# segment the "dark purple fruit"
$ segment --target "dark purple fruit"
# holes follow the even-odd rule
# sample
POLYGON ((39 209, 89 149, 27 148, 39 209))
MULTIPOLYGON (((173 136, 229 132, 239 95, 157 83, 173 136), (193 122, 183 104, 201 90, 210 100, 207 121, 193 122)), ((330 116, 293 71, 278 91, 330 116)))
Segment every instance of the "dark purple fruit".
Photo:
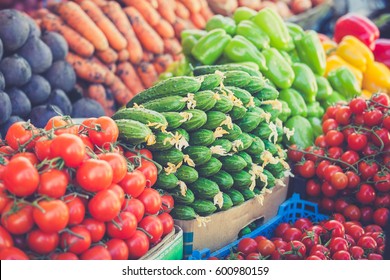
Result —
POLYGON ((105 115, 103 107, 96 101, 92 99, 88 98, 83 98, 74 103, 73 106, 72 117, 75 118, 100 117, 105 115))
POLYGON ((22 57, 17 55, 13 55, 5 58, 0 62, 0 71, 3 73, 6 85, 6 87, 18 87, 22 86, 28 82, 31 78, 32 73, 30 66, 26 60, 22 57))
POLYGON ((26 94, 30 100, 33 106, 38 105, 40 105, 46 102, 50 95, 51 89, 51 87, 49 83, 46 79, 39 75, 33 75, 30 80, 22 89, 26 94))
POLYGON ((7 90, 7 92, 10 98, 12 107, 12 115, 19 116, 23 118, 27 117, 30 114, 31 110, 31 103, 30 101, 24 92, 19 89, 15 88, 12 88, 7 90))
POLYGON ((53 64, 47 71, 44 75, 44 77, 48 80, 52 87, 52 88, 56 88, 61 89, 66 92, 68 92, 74 88, 76 81, 76 75, 73 68, 68 62, 64 61, 57 61, 53 63, 53 64))
POLYGON ((3 42, 4 48, 5 51, 10 53, 15 51, 22 47, 27 40, 30 32, 30 27, 28 23, 22 13, 16 10, 10 9, 0 10, 0 38, 3 42))
POLYGON ((11 102, 9 97, 5 92, 1 91, 0 92, 0 125, 4 123, 10 118, 12 110, 12 107, 11 102))
POLYGON ((52 54, 50 48, 38 37, 32 35, 18 52, 19 55, 26 59, 30 66, 33 74, 39 74, 44 72, 49 69, 52 64, 53 60, 52 54))

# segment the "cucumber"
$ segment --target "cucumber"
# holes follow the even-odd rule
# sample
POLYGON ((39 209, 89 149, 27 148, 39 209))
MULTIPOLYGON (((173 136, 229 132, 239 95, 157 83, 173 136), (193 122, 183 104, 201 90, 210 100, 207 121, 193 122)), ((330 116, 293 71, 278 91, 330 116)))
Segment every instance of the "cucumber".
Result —
POLYGON ((240 119, 244 117, 247 111, 247 109, 245 107, 241 106, 233 106, 232 110, 229 113, 233 121, 239 120, 240 119))
POLYGON ((217 159, 213 157, 208 161, 208 162, 200 166, 197 166, 197 170, 200 176, 205 177, 209 177, 214 175, 220 171, 222 167, 222 163, 217 159))
POLYGON ((253 141, 250 147, 246 149, 246 152, 252 155, 256 154, 260 154, 265 150, 265 146, 263 141, 258 137, 254 135, 251 135, 253 139, 253 141))
POLYGON ((262 101, 255 97, 254 97, 253 101, 254 99, 254 103, 256 107, 260 107, 262 105, 262 101))
POLYGON ((278 98, 279 94, 278 90, 271 86, 266 85, 263 89, 253 95, 261 101, 268 100, 274 100, 278 98))
POLYGON ((262 165, 261 164, 263 163, 263 159, 262 161, 261 156, 263 154, 251 154, 252 160, 254 164, 262 165))
POLYGON ((270 113, 271 115, 270 121, 271 119, 271 121, 275 121, 279 116, 281 113, 282 112, 278 110, 273 108, 274 107, 270 104, 265 104, 260 107, 265 111, 270 113))
POLYGON ((199 177, 198 180, 193 183, 189 185, 189 187, 194 193, 197 199, 214 199, 214 198, 220 191, 218 185, 214 182, 205 178, 199 177))
POLYGON ((234 206, 236 206, 240 205, 245 202, 245 200, 243 196, 239 191, 232 189, 225 192, 228 194, 232 201, 234 206))
POLYGON ((269 124, 265 122, 263 122, 259 124, 259 125, 256 129, 251 132, 261 139, 268 139, 272 132, 273 131, 269 128, 269 124))
POLYGON ((284 173, 285 169, 281 163, 279 162, 276 164, 270 164, 270 163, 266 165, 265 169, 269 171, 275 178, 280 179, 284 177, 284 173))
POLYGON ((195 76, 198 76, 208 74, 214 74, 216 70, 217 71, 221 71, 222 72, 238 70, 239 71, 243 71, 247 73, 252 76, 260 77, 263 75, 258 71, 253 69, 247 66, 242 65, 238 63, 228 63, 230 64, 200 66, 196 67, 193 72, 195 76))
POLYGON ((265 150, 269 151, 273 156, 276 156, 278 154, 278 150, 276 145, 269 141, 265 139, 266 140, 263 140, 265 146, 265 150))
POLYGON ((251 167, 251 166, 253 163, 252 158, 248 153, 244 151, 241 151, 236 154, 243 158, 246 162, 247 163, 247 167, 251 167))
POLYGON ((255 195, 254 191, 252 191, 249 189, 243 189, 245 190, 240 190, 240 192, 243 196, 245 200, 246 201, 254 198, 256 194, 255 195))
POLYGON ((190 77, 184 76, 179 77, 173 77, 158 83, 155 85, 139 93, 135 96, 128 102, 126 107, 132 107, 136 103, 139 105, 153 99, 174 95, 185 96, 189 93, 193 93, 198 91, 201 86, 201 82, 199 78, 190 77))
POLYGON ((195 108, 202 111, 206 111, 204 112, 211 110, 215 105, 217 101, 216 97, 215 99, 215 94, 214 92, 210 90, 205 90, 207 91, 202 91, 197 93, 194 95, 194 99, 196 102, 196 104, 195 108))
POLYGON ((163 151, 168 150, 173 147, 173 143, 172 145, 169 140, 172 138, 172 135, 168 133, 160 132, 159 132, 155 134, 156 138, 156 143, 152 145, 148 146, 148 149, 152 151, 163 151))
POLYGON ((193 167, 185 166, 187 165, 182 165, 177 171, 175 174, 178 180, 182 181, 185 183, 189 184, 195 182, 199 177, 198 173, 193 167))
POLYGON ((142 123, 146 125, 150 123, 154 123, 159 124, 165 127, 167 127, 168 123, 164 116, 161 113, 143 108, 123 108, 125 109, 118 110, 111 118, 115 120, 120 119, 128 119, 141 122, 142 123))
POLYGON ((222 122, 226 120, 226 114, 223 113, 219 111, 209 111, 205 114, 207 115, 207 120, 203 127, 202 128, 213 130, 220 126, 222 122))
POLYGON ((214 132, 210 130, 206 129, 200 129, 191 133, 190 134, 190 139, 189 143, 190 145, 199 146, 208 146, 212 144, 215 141, 214 132))
POLYGON ((197 215, 192 207, 184 205, 175 205, 175 206, 171 211, 170 213, 173 218, 175 219, 182 220, 192 220, 196 218, 197 216, 197 215))
POLYGON ((117 120, 115 121, 119 131, 119 138, 125 141, 130 144, 137 145, 146 142, 148 137, 152 136, 153 134, 150 128, 141 122, 130 120, 120 119, 122 120, 117 120))
POLYGON ((212 90, 220 85, 223 80, 223 79, 222 75, 217 74, 213 73, 214 74, 209 74, 200 76, 198 77, 202 80, 200 89, 201 91, 206 90, 212 90))
POLYGON ((222 163, 222 169, 228 172, 237 172, 245 168, 247 165, 246 161, 241 157, 235 154, 227 156, 224 157, 221 157, 220 160, 222 163))
POLYGON ((227 96, 220 94, 220 99, 218 100, 217 101, 213 109, 213 110, 222 112, 223 113, 227 113, 231 111, 234 105, 232 101, 227 96))
POLYGON ((171 96, 155 99, 142 104, 143 107, 147 109, 156 111, 161 113, 164 112, 179 112, 183 110, 186 105, 186 101, 183 100, 183 97, 174 95, 175 96, 171 96))
POLYGON ((189 156, 193 161, 195 164, 196 165, 201 165, 206 163, 211 159, 212 155, 212 154, 209 148, 208 147, 200 146, 190 146, 188 147, 187 147, 183 150, 184 154, 189 155, 189 156))
POLYGON ((211 180, 216 183, 219 186, 220 190, 224 191, 228 190, 233 186, 234 182, 233 178, 230 174, 223 170, 220 170, 219 172, 209 178, 211 180))
POLYGON ((236 140, 236 141, 240 141, 244 144, 242 146, 240 145, 237 147, 237 151, 241 151, 245 150, 249 148, 253 142, 253 138, 248 134, 246 133, 242 133, 236 140))
MULTIPOLYGON (((266 169, 265 168, 263 172, 267 177, 267 188, 271 188, 275 186, 275 177, 266 169)), ((263 182, 258 178, 257 180, 256 178, 256 183, 257 187, 262 188, 265 186, 265 183, 263 182)))
POLYGON ((244 115, 244 117, 239 120, 238 120, 237 124, 241 129, 244 132, 250 132, 254 130, 260 123, 262 120, 257 112, 249 111, 244 115))
POLYGON ((233 124, 233 125, 232 129, 230 129, 225 125, 224 125, 221 127, 229 133, 224 135, 223 134, 222 139, 226 139, 232 141, 236 140, 242 132, 241 128, 236 124, 233 124))
MULTIPOLYGON (((232 144, 229 140, 225 139, 217 139, 217 141, 216 139, 212 145, 213 146, 220 146, 228 153, 230 152, 232 148, 232 144)), ((212 156, 216 157, 219 155, 214 155, 212 156)))
POLYGON ((262 77, 252 77, 250 82, 242 88, 246 90, 252 94, 252 95, 262 90, 266 85, 265 79, 262 77))
POLYGON ((163 166, 167 166, 167 164, 168 162, 176 165, 183 161, 183 153, 179 150, 175 148, 174 148, 169 149, 169 150, 156 153, 153 154, 153 160, 162 165, 163 166))
POLYGON ((175 201, 175 207, 176 205, 176 204, 189 205, 194 202, 195 198, 194 194, 188 187, 185 194, 184 196, 183 196, 179 187, 176 187, 171 193, 171 194, 175 201))
POLYGON ((191 206, 198 215, 202 216, 206 216, 210 215, 216 211, 217 209, 217 208, 214 204, 214 203, 208 200, 195 200, 191 205, 191 206))
POLYGON ((164 116, 167 121, 168 125, 167 128, 170 130, 178 128, 182 125, 183 121, 183 116, 178 112, 162 112, 161 114, 164 116))
POLYGON ((189 132, 192 131, 196 130, 203 126, 207 121, 207 117, 206 113, 200 110, 194 109, 190 110, 185 110, 184 112, 192 114, 192 118, 184 122, 181 126, 181 127, 189 132))
POLYGON ((228 86, 230 87, 226 87, 226 90, 230 90, 234 95, 235 96, 239 99, 240 99, 244 106, 247 106, 251 101, 253 97, 252 96, 249 92, 245 90, 238 87, 228 86))
POLYGON ((166 190, 170 190, 175 188, 178 184, 178 178, 173 174, 166 175, 166 173, 162 172, 158 175, 158 177, 156 183, 156 188, 160 188, 166 190))
POLYGON ((181 128, 176 128, 178 129, 172 130, 172 132, 175 136, 176 134, 177 133, 183 136, 186 141, 189 142, 190 139, 189 134, 187 131, 181 128))
POLYGON ((231 208, 232 206, 233 208, 233 203, 230 197, 225 193, 223 193, 223 205, 221 209, 220 207, 220 211, 225 211, 231 208))
POLYGON ((232 176, 234 181, 233 188, 237 189, 238 190, 249 189, 249 188, 252 183, 252 175, 247 172, 243 170, 242 170, 238 172, 232 172, 232 176))
POLYGON ((237 70, 232 70, 234 71, 230 71, 224 72, 225 79, 224 77, 223 83, 225 86, 229 86, 242 87, 248 84, 249 84, 250 80, 251 80, 251 76, 247 73, 243 71, 237 70))

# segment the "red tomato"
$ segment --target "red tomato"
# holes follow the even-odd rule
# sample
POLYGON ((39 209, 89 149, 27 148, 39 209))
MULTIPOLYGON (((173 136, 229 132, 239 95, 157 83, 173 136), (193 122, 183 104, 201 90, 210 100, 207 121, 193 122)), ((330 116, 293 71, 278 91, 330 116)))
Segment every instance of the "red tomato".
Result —
MULTIPOLYGON (((329 131, 334 130, 336 130, 338 127, 338 123, 333 119, 329 119, 325 121, 324 121, 322 125, 322 127, 324 135, 326 135, 329 131)), ((329 144, 328 142, 327 144, 329 144)), ((325 139, 326 141, 326 138, 325 139)))
MULTIPOLYGON (((341 160, 351 165, 355 164, 360 158, 358 153, 354 151, 350 150, 348 150, 341 155, 340 160, 341 160)), ((343 165, 346 166, 348 165, 343 165)))
POLYGON ((315 181, 316 180, 310 179, 306 184, 306 194, 312 197, 318 197, 321 193, 321 188, 320 184, 315 181))
POLYGON ((257 252, 257 247, 258 245, 254 239, 250 238, 242 238, 238 244, 237 251, 245 255, 250 255, 248 254, 253 253, 257 252))
POLYGON ((331 183, 334 189, 335 188, 337 190, 342 190, 346 188, 348 184, 348 176, 341 172, 336 172, 332 175, 331 179, 331 183))
POLYGON ((373 178, 375 183, 375 187, 378 191, 382 192, 386 192, 385 193, 390 191, 390 174, 388 173, 378 172, 380 173, 375 174, 373 178))
POLYGON ((43 161, 45 159, 49 159, 50 157, 50 147, 53 139, 48 138, 47 136, 42 136, 36 141, 35 146, 35 153, 37 157, 40 161, 43 161))
POLYGON ((282 237, 286 230, 292 227, 289 223, 282 223, 278 225, 275 230, 275 233, 274 233, 276 237, 282 237))
POLYGON ((322 160, 317 166, 316 171, 316 175, 321 179, 323 179, 325 175, 325 172, 326 168, 330 165, 330 161, 326 160, 322 160))
POLYGON ((31 195, 35 192, 38 187, 39 181, 39 175, 37 170, 31 163, 27 158, 20 157, 10 160, 4 171, 3 176, 4 184, 7 190, 13 194, 17 196, 27 196, 31 195))
POLYGON ((146 179, 144 175, 141 171, 137 170, 135 170, 131 172, 127 172, 125 176, 119 184, 122 187, 126 194, 130 195, 131 197, 136 198, 143 192, 146 186, 146 179))
POLYGON ((331 184, 326 181, 324 181, 321 186, 321 190, 324 195, 325 196, 329 198, 335 197, 338 193, 337 189, 334 188, 331 184))
POLYGON ((12 199, 8 197, 8 194, 6 189, 3 183, 0 180, 0 215, 2 214, 5 207, 11 200, 12 199))
POLYGON ((284 233, 282 237, 284 241, 288 242, 294 240, 301 240, 302 236, 302 232, 298 228, 292 227, 288 229, 284 232, 284 233))
POLYGON ((163 213, 157 216, 160 220, 162 222, 163 228, 163 236, 164 236, 172 232, 174 227, 174 221, 170 214, 166 213, 163 213))
POLYGON ((332 259, 335 260, 350 260, 351 258, 351 257, 350 253, 346 250, 341 250, 336 252, 332 255, 332 259))
POLYGON ((333 212, 334 208, 334 202, 331 198, 325 197, 323 198, 322 199, 320 203, 321 208, 327 212, 333 212))
POLYGON ((339 251, 343 250, 348 251, 348 244, 347 240, 341 237, 334 237, 330 239, 328 246, 332 255, 338 251, 339 251))
POLYGON ((312 226, 312 221, 311 223, 310 219, 306 218, 299 218, 295 221, 294 226, 296 228, 297 228, 303 232, 308 229, 308 228, 312 226))
POLYGON ((325 136, 323 135, 319 135, 315 140, 315 146, 322 148, 326 148, 327 145, 325 140, 325 136))
POLYGON ((0 143, 0 153, 3 154, 4 157, 12 156, 16 151, 9 146, 5 145, 4 147, 3 144, 5 143, 1 142, 0 143))
POLYGON ((145 213, 151 215, 157 214, 161 208, 162 205, 160 193, 154 189, 150 188, 145 188, 145 190, 138 197, 139 200, 144 204, 145 208, 145 213))
POLYGON ((345 231, 345 229, 342 223, 339 222, 334 220, 330 220, 330 221, 325 222, 323 226, 331 235, 331 237, 344 237, 345 231))
POLYGON ((129 212, 121 212, 118 217, 114 218, 113 221, 108 222, 107 225, 107 234, 112 238, 126 239, 131 238, 131 236, 135 233, 137 226, 137 220, 135 216, 131 213, 129 212))
POLYGON ((96 246, 90 248, 85 251, 81 254, 80 259, 85 260, 112 260, 110 253, 104 246, 100 245, 96 245, 96 246))
POLYGON ((329 130, 325 135, 325 139, 327 144, 332 147, 340 146, 342 144, 344 140, 344 136, 340 131, 334 130, 329 130))
POLYGON ((374 103, 375 107, 377 107, 379 109, 384 109, 384 108, 389 106, 389 99, 387 95, 382 93, 377 93, 372 96, 370 101, 375 102, 379 104, 376 104, 374 103), (380 106, 380 104, 382 105, 384 106, 380 106))
POLYGON ((360 178, 357 174, 352 171, 348 171, 344 174, 346 174, 348 178, 348 183, 347 188, 352 189, 353 189, 357 188, 360 183, 360 178))
POLYGON ((368 156, 375 155, 378 153, 378 147, 377 147, 371 143, 369 143, 361 150, 363 151, 361 151, 364 156, 368 156))
POLYGON ((35 252, 39 254, 47 254, 55 250, 57 247, 59 243, 59 236, 57 232, 50 233, 46 233, 38 229, 35 229, 28 233, 27 238, 27 243, 30 249, 35 252))
POLYGON ((364 235, 360 237, 357 243, 357 245, 361 247, 365 250, 375 250, 377 248, 377 244, 374 238, 370 236, 364 235))
POLYGON ((281 250, 276 250, 272 253, 271 258, 273 260, 283 260, 285 259, 284 254, 287 251, 284 249, 279 249, 281 250))
POLYGON ((389 146, 390 142, 390 134, 388 130, 384 128, 380 128, 378 129, 374 129, 373 133, 372 133, 370 138, 371 138, 372 143, 378 147, 385 147, 389 146))
POLYGON ((319 159, 319 155, 320 157, 325 155, 325 153, 324 149, 316 147, 310 146, 304 150, 309 153, 304 155, 306 160, 310 160, 314 162, 315 162, 319 159))
POLYGON ((112 184, 106 189, 111 190, 112 190, 117 196, 122 206, 123 202, 124 204, 125 198, 125 194, 123 189, 119 185, 112 183, 114 184, 112 184))
POLYGON ((387 224, 389 217, 389 210, 390 209, 382 207, 384 208, 379 208, 374 211, 373 216, 374 223, 380 226, 385 227, 387 224))
POLYGON ((161 220, 154 216, 145 216, 138 225, 140 227, 150 234, 149 240, 151 244, 155 244, 159 241, 163 234, 163 225, 161 221, 161 220))
POLYGON ((371 224, 371 225, 366 226, 364 229, 366 233, 371 232, 382 232, 383 230, 381 226, 375 224, 371 224))
POLYGON ((379 169, 378 165, 374 162, 371 162, 361 161, 358 166, 359 171, 361 174, 361 178, 365 180, 366 180, 372 177, 376 174, 377 174, 379 169))
POLYGON ((6 229, 1 226, 0 227, 0 250, 6 248, 14 246, 14 243, 12 238, 10 234, 6 229))
POLYGON ((354 221, 359 221, 361 216, 361 212, 359 208, 355 205, 351 204, 352 205, 349 205, 344 209, 343 214, 344 215, 346 219, 354 221))
POLYGON ((372 207, 367 206, 360 208, 361 212, 361 221, 364 223, 370 223, 372 221, 373 217, 373 211, 372 207))
POLYGON ((385 194, 378 193, 374 202, 374 206, 377 208, 381 208, 382 207, 386 208, 390 208, 390 192, 388 192, 385 194))
POLYGON ((133 236, 129 239, 125 240, 129 253, 129 259, 133 260, 138 259, 145 255, 148 252, 150 243, 149 244, 149 239, 147 235, 143 232, 137 229, 133 236))
POLYGON ((330 252, 329 248, 321 244, 316 244, 311 248, 310 253, 310 255, 312 255, 316 252, 319 252, 326 256, 327 256, 331 253, 330 252))
POLYGON ((172 196, 170 194, 166 193, 165 194, 161 196, 162 206, 162 210, 167 213, 170 213, 174 206, 174 200, 172 196))
POLYGON ((52 198, 59 198, 65 195, 66 190, 69 183, 69 177, 66 171, 55 169, 50 169, 41 173, 38 187, 37 192, 41 195, 45 195, 52 198))
POLYGON ((358 115, 363 113, 367 108, 367 104, 365 99, 359 97, 357 98, 355 98, 350 101, 349 106, 352 112, 353 113, 358 115))
POLYGON ((346 229, 346 233, 350 235, 355 241, 356 242, 358 241, 361 236, 365 233, 364 229, 361 226, 357 225, 353 225, 347 228, 346 229))
POLYGON ((338 172, 342 172, 342 171, 341 167, 337 166, 338 165, 333 165, 331 164, 330 166, 329 164, 325 170, 324 175, 324 179, 329 182, 331 182, 331 179, 334 173, 338 172))
POLYGON ((355 195, 356 199, 361 203, 365 205, 372 204, 370 203, 374 202, 376 195, 374 188, 370 185, 366 184, 362 184, 359 189, 358 191, 355 195))
POLYGON ((42 201, 38 202, 39 208, 33 208, 33 218, 38 227, 44 232, 49 233, 57 232, 62 230, 68 225, 69 219, 69 210, 66 204, 61 200, 52 200, 48 201, 42 201))
POLYGON ((361 247, 357 246, 353 246, 349 249, 350 255, 351 253, 351 258, 355 260, 358 260, 363 258, 365 252, 364 251, 361 247))
POLYGON ((94 147, 88 136, 84 134, 80 134, 79 136, 82 141, 84 144, 87 151, 93 151, 94 149, 94 147))
POLYGON ((30 205, 19 202, 20 203, 15 203, 12 199, 5 207, 2 214, 1 219, 1 223, 8 232, 12 234, 24 234, 31 230, 34 225, 33 214, 33 207, 30 205))
POLYGON ((302 177, 306 178, 310 178, 314 177, 315 173, 315 166, 314 162, 310 160, 306 160, 305 162, 300 165, 299 166, 299 172, 302 177))
POLYGON ((308 231, 311 232, 309 231, 313 232, 318 235, 321 235, 326 233, 326 231, 322 226, 318 225, 314 225, 310 227, 306 230, 308 231))
POLYGON ((50 158, 61 157, 64 161, 65 165, 72 168, 76 168, 80 166, 84 159, 86 152, 85 146, 82 140, 78 136, 71 134, 66 133, 54 138, 50 146, 50 158))
POLYGON ((383 113, 379 110, 378 109, 374 109, 370 111, 366 111, 364 115, 364 123, 369 127, 371 127, 379 125, 381 122, 383 117, 383 113))
POLYGON ((303 154, 299 149, 297 145, 295 144, 292 144, 288 150, 287 154, 289 159, 294 162, 298 162, 302 160, 303 154))
POLYGON ((261 255, 258 253, 251 253, 247 255, 245 259, 246 260, 259 260, 261 259, 261 255))
POLYGON ((86 212, 85 206, 83 202, 79 197, 75 196, 67 196, 64 200, 68 208, 69 212, 69 220, 68 225, 71 226, 80 224, 84 219, 85 215, 85 210, 86 212))
POLYGON ((86 251, 91 245, 91 236, 89 232, 85 227, 81 225, 76 225, 78 226, 71 227, 70 230, 71 232, 66 231, 62 233, 61 232, 60 241, 60 245, 62 249, 66 249, 70 252, 78 255, 86 251))
POLYGON ((105 161, 109 163, 109 164, 112 168, 113 172, 113 177, 112 181, 115 183, 119 183, 125 176, 127 172, 127 162, 125 158, 121 155, 117 153, 103 153, 98 155, 98 158, 105 161))
POLYGON ((327 152, 328 153, 328 157, 332 159, 339 159, 343 153, 343 149, 339 147, 330 147, 327 152))
POLYGON ((82 163, 82 164, 78 169, 76 173, 77 181, 80 186, 85 190, 91 192, 97 192, 107 188, 111 185, 113 177, 113 170, 109 163, 103 160, 89 159, 82 163))
POLYGON ((54 260, 79 260, 79 259, 76 254, 70 252, 66 252, 64 253, 60 253, 55 255, 53 259, 54 260))
POLYGON ((17 150, 18 150, 20 146, 28 145, 25 147, 29 150, 33 148, 35 144, 35 142, 30 140, 33 138, 33 134, 36 135, 35 130, 36 132, 36 128, 31 124, 26 122, 16 122, 10 126, 5 137, 5 139, 7 143, 12 149, 17 150))
POLYGON ((121 239, 110 239, 110 240, 106 242, 107 249, 109 252, 111 256, 112 260, 128 260, 129 254, 129 249, 125 241, 121 239))
POLYGON ((340 213, 342 213, 344 210, 349 204, 344 198, 339 198, 335 200, 334 207, 335 212, 340 213))
POLYGON ((368 256, 368 260, 383 260, 383 256, 380 254, 374 253, 370 253, 368 256))
POLYGON ((342 125, 346 125, 350 123, 352 114, 352 110, 348 107, 350 106, 343 106, 338 109, 335 114, 335 119, 337 123, 342 125))
POLYGON ((67 117, 59 116, 54 116, 49 120, 44 128, 46 131, 53 130, 54 134, 56 135, 60 135, 66 133, 74 134, 76 135, 78 131, 78 127, 72 123, 71 119, 67 117))
POLYGON ((95 194, 95 196, 89 201, 88 206, 88 210, 92 217, 99 221, 104 222, 109 221, 115 218, 119 214, 121 207, 120 199, 114 191, 106 189, 95 194))
POLYGON ((92 123, 93 127, 94 128, 89 130, 89 136, 92 143, 99 147, 103 147, 104 144, 109 143, 114 143, 118 140, 119 130, 115 122, 115 121, 108 117, 104 116, 100 117, 92 123))
POLYGON ((307 249, 308 250, 310 251, 313 246, 320 243, 320 239, 319 235, 315 233, 312 231, 305 231, 302 236, 301 242, 304 244, 307 249))
POLYGON ((94 122, 98 119, 93 117, 92 118, 88 118, 84 120, 83 121, 79 127, 79 131, 78 129, 79 134, 84 133, 90 134, 89 133, 90 129, 94 128, 94 122))
POLYGON ((261 240, 257 245, 257 251, 262 255, 260 256, 266 257, 272 255, 272 254, 276 249, 276 247, 272 241, 268 240, 261 240))
POLYGON ((91 241, 94 243, 99 242, 104 237, 106 230, 106 226, 104 222, 101 222, 91 218, 87 218, 83 220, 82 224, 89 232, 91 237, 91 241))
POLYGON ((35 166, 36 165, 39 163, 38 159, 34 153, 30 152, 21 152, 16 154, 11 157, 11 160, 14 159, 22 157, 28 159, 31 163, 31 164, 35 166))
POLYGON ((352 133, 352 134, 348 136, 347 140, 349 148, 355 151, 359 151, 363 149, 367 144, 368 140, 366 135, 357 133, 352 133))
POLYGON ((154 163, 151 162, 146 160, 142 160, 141 162, 141 166, 140 166, 135 170, 137 170, 143 173, 146 179, 146 185, 147 187, 151 187, 155 184, 157 180, 158 172, 157 168, 154 163))
POLYGON ((386 115, 384 118, 382 123, 383 127, 387 129, 388 130, 390 130, 390 115, 386 115))
POLYGON ((29 260, 28 256, 21 250, 15 247, 6 247, 8 248, 1 249, 0 252, 0 260, 29 260))
POLYGON ((344 139, 348 139, 348 138, 351 134, 355 133, 355 129, 350 127, 345 127, 347 128, 344 128, 341 130, 344 136, 344 139))
MULTIPOLYGON (((287 242, 286 242, 282 240, 274 240, 273 242, 277 250, 278 249, 285 249, 287 245, 287 242)), ((258 241, 257 243, 259 243, 258 241)), ((255 239, 256 241, 256 238, 255 239)))
POLYGON ((342 214, 338 213, 334 213, 332 216, 332 220, 333 219, 342 223, 344 223, 346 221, 344 216, 342 214))
POLYGON ((301 260, 305 258, 306 254, 306 248, 304 244, 300 241, 296 240, 293 240, 287 243, 286 252, 284 253, 284 257, 288 260, 301 260))
POLYGON ((139 200, 135 198, 128 198, 130 199, 125 199, 125 200, 122 205, 122 211, 133 213, 137 220, 137 222, 140 222, 144 216, 145 212, 145 207, 143 203, 139 200))

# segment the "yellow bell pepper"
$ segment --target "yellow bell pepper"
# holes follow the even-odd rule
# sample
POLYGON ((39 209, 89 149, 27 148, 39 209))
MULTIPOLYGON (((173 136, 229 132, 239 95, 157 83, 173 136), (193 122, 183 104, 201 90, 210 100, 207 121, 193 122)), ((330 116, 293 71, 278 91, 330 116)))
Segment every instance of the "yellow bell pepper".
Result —
POLYGON ((364 72, 363 87, 364 89, 369 91, 373 93, 381 91, 382 92, 386 92, 384 93, 390 94, 390 70, 385 64, 377 62, 372 62, 367 65, 367 69, 365 73, 364 72))
POLYGON ((327 56, 329 56, 333 54, 336 50, 337 46, 337 43, 331 40, 326 40, 322 42, 322 46, 327 56))
POLYGON ((363 89, 361 95, 362 97, 366 99, 370 99, 373 94, 373 93, 367 90, 363 89))
POLYGON ((349 68, 355 76, 358 82, 360 87, 362 86, 363 77, 363 73, 358 69, 352 65, 347 62, 337 55, 331 55, 331 56, 327 58, 327 64, 325 74, 324 76, 327 77, 328 73, 335 69, 339 68, 341 66, 345 66, 349 68))
POLYGON ((371 50, 357 38, 352 36, 345 36, 337 47, 336 54, 347 62, 354 66, 361 71, 365 73, 368 64, 374 62, 374 56, 371 50))

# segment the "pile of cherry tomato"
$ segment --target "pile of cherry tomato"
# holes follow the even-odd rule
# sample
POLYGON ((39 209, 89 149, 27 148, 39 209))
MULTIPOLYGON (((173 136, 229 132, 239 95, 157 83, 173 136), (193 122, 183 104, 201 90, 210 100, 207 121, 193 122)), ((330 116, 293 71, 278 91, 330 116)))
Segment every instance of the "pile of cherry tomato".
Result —
MULTIPOLYGON (((277 226, 274 232, 273 237, 269 239, 264 236, 259 236, 252 238, 247 237, 240 240, 237 247, 224 259, 253 260, 265 259, 278 260, 360 260, 364 259, 375 260, 381 260, 383 257, 385 238, 382 228, 377 225, 370 225, 363 227, 360 222, 352 221, 341 222, 336 220, 327 220, 314 224, 307 218, 299 218, 293 223, 282 223, 277 226)), ((216 257, 210 257, 209 259, 214 260, 219 259, 216 257)))
POLYGON ((375 94, 369 101, 359 97, 352 99, 348 105, 337 105, 328 108, 323 118, 323 135, 318 136, 315 141, 315 145, 303 150, 294 145, 290 147, 288 153, 289 159, 295 163, 295 173, 307 179, 306 190, 307 198, 318 203, 323 211, 337 215, 343 215, 347 220, 360 221, 364 224, 374 223, 381 226, 385 226, 389 217, 390 197, 390 116, 389 98, 384 94, 375 94))
POLYGON ((162 195, 152 187, 156 181, 158 170, 148 150, 131 150, 118 144, 118 128, 112 119, 105 117, 86 119, 81 125, 76 125, 69 118, 59 116, 51 118, 44 129, 38 129, 28 122, 17 122, 10 127, 4 141, 0 145, 0 212, 1 216, 0 237, 0 259, 54 259, 58 260, 93 259, 138 259, 144 255, 165 236, 173 231, 174 224, 169 212, 173 205, 173 198, 167 195, 162 195))

